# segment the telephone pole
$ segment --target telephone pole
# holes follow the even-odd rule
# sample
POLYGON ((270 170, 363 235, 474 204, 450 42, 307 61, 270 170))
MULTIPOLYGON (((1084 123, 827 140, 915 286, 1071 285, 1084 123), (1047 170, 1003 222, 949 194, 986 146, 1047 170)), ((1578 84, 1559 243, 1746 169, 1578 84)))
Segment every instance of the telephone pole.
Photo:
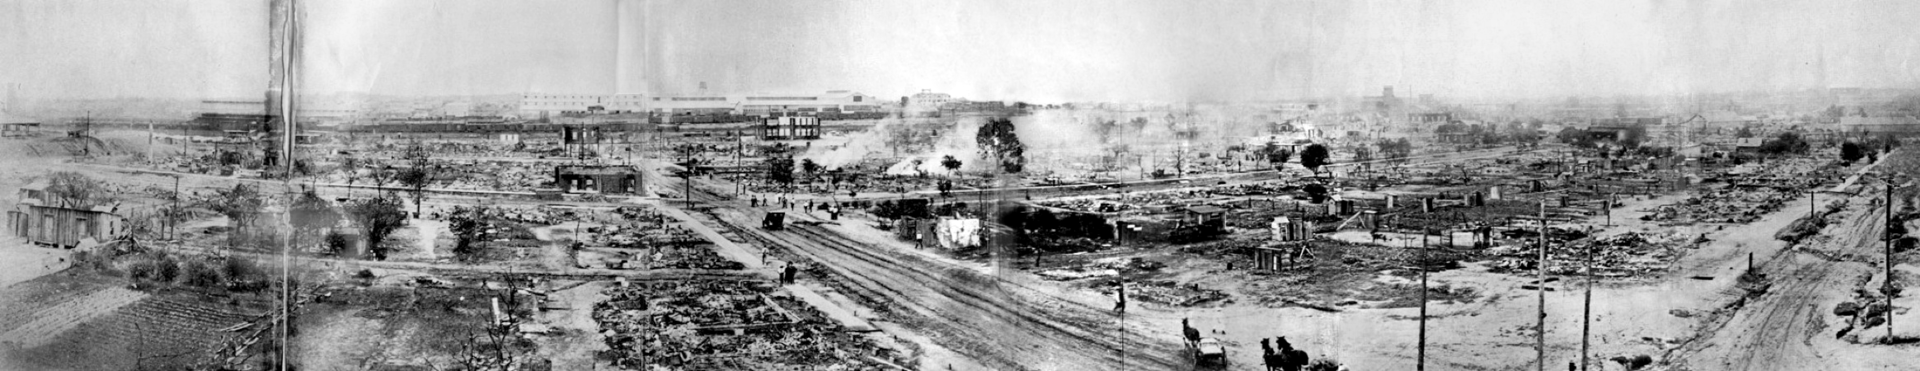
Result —
POLYGON ((1545 292, 1547 288, 1545 278, 1548 262, 1546 244, 1547 223, 1546 212, 1546 201, 1541 200, 1539 208, 1538 264, 1536 272, 1536 290, 1538 294, 1536 343, 1538 371, 1546 371, 1545 353, 1546 349, 1544 343, 1546 329, 1545 324, 1545 292))
POLYGON ((1586 251, 1585 274, 1587 279, 1583 302, 1583 319, 1581 353, 1581 364, 1580 369, 1583 371, 1588 369, 1589 359, 1591 324, 1591 308, 1593 289, 1595 283, 1593 274, 1594 246, 1590 245, 1584 247, 1586 251))
POLYGON ((1423 242, 1420 255, 1420 259, 1416 266, 1420 273, 1421 290, 1420 295, 1420 303, 1417 360, 1416 371, 1425 371, 1424 365, 1426 349, 1428 307, 1428 284, 1426 263, 1429 246, 1423 232, 1423 242))
POLYGON ((1892 267, 1896 263, 1893 259, 1892 250, 1893 239, 1884 231, 1890 231, 1895 222, 1890 211, 1894 208, 1893 189, 1893 179, 1889 177, 1885 179, 1886 185, 1885 191, 1886 201, 1884 208, 1884 214, 1886 225, 1883 229, 1882 238, 1885 242, 1885 278, 1883 282, 1887 310, 1886 317, 1887 332, 1886 343, 1890 344, 1894 342, 1893 333, 1893 298, 1896 294, 1892 281, 1894 277, 1892 267))

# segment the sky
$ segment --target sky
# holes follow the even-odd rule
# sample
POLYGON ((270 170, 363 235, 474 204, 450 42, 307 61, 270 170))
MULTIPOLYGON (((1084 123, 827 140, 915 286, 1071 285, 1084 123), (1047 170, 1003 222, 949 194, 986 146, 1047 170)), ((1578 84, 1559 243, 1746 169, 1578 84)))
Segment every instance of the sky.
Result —
MULTIPOLYGON (((1633 95, 1842 87, 1914 87, 1920 80, 1920 1, 1713 0, 1209 1, 1116 0, 818 1, 787 0, 304 0, 302 87, 304 91, 418 95, 555 93, 695 95, 704 81, 714 93, 810 93, 842 88, 890 98, 927 89, 975 99, 1038 101, 1217 101, 1372 95, 1391 84, 1399 95, 1504 98, 1573 95, 1633 95)), ((0 82, 21 83, 25 94, 64 97, 158 96, 165 97, 254 96, 265 84, 265 6, 258 1, 122 0, 43 1, 0 0, 0 82)))

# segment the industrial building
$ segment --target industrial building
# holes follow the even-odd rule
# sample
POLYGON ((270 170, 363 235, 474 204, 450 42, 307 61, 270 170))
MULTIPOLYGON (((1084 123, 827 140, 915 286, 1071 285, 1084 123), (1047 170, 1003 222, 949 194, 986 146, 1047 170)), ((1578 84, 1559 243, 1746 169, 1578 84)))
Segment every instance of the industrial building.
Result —
POLYGON ((646 104, 645 97, 641 94, 621 94, 603 95, 581 94, 537 94, 529 93, 522 96, 517 110, 525 117, 537 117, 556 116, 566 114, 580 114, 592 112, 621 113, 645 111, 646 104))
POLYGON ((750 95, 655 97, 649 98, 647 111, 662 114, 706 114, 723 113, 743 115, 766 115, 778 113, 816 113, 825 112, 840 113, 881 111, 882 106, 879 100, 861 93, 843 90, 834 90, 815 95, 750 95))
POLYGON ((566 94, 524 94, 519 105, 519 112, 525 117, 540 117, 566 114, 647 112, 668 115, 702 115, 709 114, 764 115, 784 112, 815 113, 825 112, 840 113, 881 111, 882 103, 878 99, 856 92, 841 90, 834 90, 819 94, 781 95, 716 95, 694 96, 660 96, 644 97, 638 94, 594 95, 566 94))

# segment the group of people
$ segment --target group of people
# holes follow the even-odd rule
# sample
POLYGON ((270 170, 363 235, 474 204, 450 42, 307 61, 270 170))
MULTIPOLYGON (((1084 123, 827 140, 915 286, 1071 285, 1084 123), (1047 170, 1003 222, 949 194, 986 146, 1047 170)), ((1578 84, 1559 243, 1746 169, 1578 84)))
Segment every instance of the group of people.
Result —
MULTIPOLYGON (((804 208, 799 209, 805 211, 821 210, 827 212, 832 220, 838 220, 838 217, 841 213, 841 209, 838 205, 826 202, 816 202, 812 200, 808 200, 804 208)), ((756 196, 749 199, 751 207, 772 207, 775 201, 771 199, 764 199, 756 196)), ((791 201, 783 197, 778 199, 779 207, 785 208, 797 206, 791 201)))
POLYGON ((791 264, 793 263, 787 263, 782 269, 779 277, 780 281, 783 285, 793 284, 797 280, 798 269, 791 264))

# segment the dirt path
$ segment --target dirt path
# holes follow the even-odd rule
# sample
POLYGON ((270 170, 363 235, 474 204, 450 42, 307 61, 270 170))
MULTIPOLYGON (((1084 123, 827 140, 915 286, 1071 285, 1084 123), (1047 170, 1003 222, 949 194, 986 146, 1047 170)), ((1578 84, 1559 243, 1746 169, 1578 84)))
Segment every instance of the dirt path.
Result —
POLYGON ((1880 248, 1878 240, 1885 219, 1880 215, 1884 204, 1872 205, 1875 194, 1864 194, 1849 199, 1850 210, 1828 216, 1837 223, 1824 229, 1822 238, 1811 239, 1809 244, 1783 252, 1760 268, 1772 285, 1767 292, 1748 301, 1721 324, 1708 328, 1701 336, 1674 354, 1679 369, 1702 370, 1800 370, 1830 368, 1836 360, 1830 346, 1815 346, 1816 342, 1832 342, 1841 323, 1827 311, 1837 303, 1850 299, 1855 288, 1874 274, 1880 248))
POLYGON ((606 281, 588 283, 550 293, 548 298, 566 303, 570 309, 545 311, 538 314, 539 322, 552 326, 552 335, 537 337, 535 341, 542 344, 539 348, 542 356, 553 361, 553 370, 589 370, 612 369, 610 362, 596 358, 595 354, 608 349, 599 330, 599 325, 592 317, 593 305, 608 298, 602 292, 610 285, 606 281))
POLYGON ((433 261, 438 258, 436 251, 437 240, 442 231, 447 228, 447 223, 435 220, 415 218, 409 221, 409 225, 413 227, 417 232, 414 242, 416 251, 415 259, 423 261, 433 261))

